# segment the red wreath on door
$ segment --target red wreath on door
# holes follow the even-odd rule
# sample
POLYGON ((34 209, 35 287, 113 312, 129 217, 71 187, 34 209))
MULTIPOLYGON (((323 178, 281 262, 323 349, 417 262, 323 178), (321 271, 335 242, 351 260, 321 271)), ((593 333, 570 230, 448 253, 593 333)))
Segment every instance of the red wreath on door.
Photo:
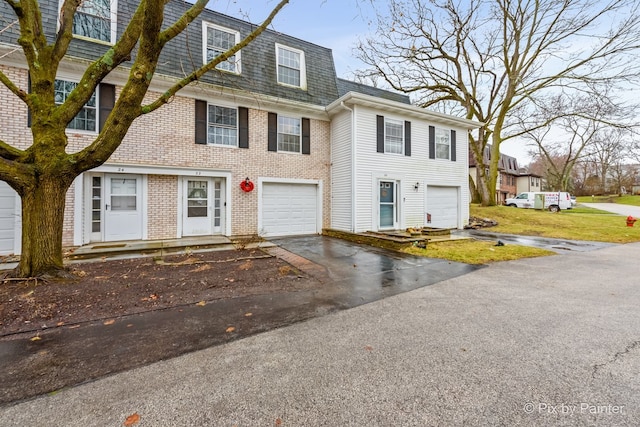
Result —
POLYGON ((250 192, 254 189, 254 185, 253 182, 250 181, 248 177, 240 183, 240 185, 241 189, 245 192, 250 192))

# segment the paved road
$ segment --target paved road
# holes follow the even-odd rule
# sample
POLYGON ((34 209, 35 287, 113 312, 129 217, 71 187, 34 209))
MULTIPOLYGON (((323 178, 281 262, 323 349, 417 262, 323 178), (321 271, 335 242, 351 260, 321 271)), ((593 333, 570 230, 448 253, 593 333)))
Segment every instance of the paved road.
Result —
POLYGON ((640 206, 635 206, 627 205, 612 203, 580 203, 580 205, 584 206, 598 209, 621 215, 628 216, 630 215, 637 218, 640 218, 640 206))
POLYGON ((121 426, 129 414, 139 414, 139 426, 230 425, 254 426, 395 425, 401 426, 448 425, 599 425, 640 426, 640 291, 636 266, 627 260, 640 257, 640 244, 626 244, 583 253, 499 263, 437 284, 336 313, 139 368, 13 406, 0 408, 0 425, 121 426))

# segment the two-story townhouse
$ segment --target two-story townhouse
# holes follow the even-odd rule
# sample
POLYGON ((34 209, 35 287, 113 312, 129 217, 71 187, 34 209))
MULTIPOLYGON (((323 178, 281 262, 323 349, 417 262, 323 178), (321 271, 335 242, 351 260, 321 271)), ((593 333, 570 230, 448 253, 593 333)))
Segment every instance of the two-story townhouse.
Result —
POLYGON ((477 128, 476 122, 433 112, 411 105, 406 98, 393 98, 344 80, 339 80, 340 98, 328 106, 332 129, 331 152, 332 159, 331 180, 332 199, 331 224, 334 229, 353 232, 393 230, 409 227, 461 228, 468 223, 469 212, 468 171, 467 151, 469 130, 477 128))
MULTIPOLYGON (((229 60, 187 88, 161 109, 136 121, 116 152, 101 166, 78 176, 67 195, 63 244, 78 246, 93 242, 160 239, 216 235, 233 236, 257 234, 267 236, 320 233, 324 227, 356 231, 420 225, 462 227, 468 218, 466 179, 457 171, 463 164, 455 152, 467 149, 467 131, 476 124, 412 107, 405 96, 337 79, 331 50, 269 29, 229 60), (346 210, 353 220, 345 227, 346 210), (339 155, 346 148, 350 156, 339 155), (351 167, 341 167, 346 160, 351 167)), ((206 9, 187 30, 165 47, 147 98, 150 102, 183 75, 185 69, 198 66, 232 46, 256 26, 206 9)), ((75 35, 56 82, 56 96, 65 100, 89 62, 105 51, 123 31, 136 5, 132 0, 103 3, 109 10, 98 15, 91 13, 89 0, 78 11, 75 35)), ((110 74, 84 109, 68 126, 69 151, 78 150, 94 140, 127 79, 128 70, 126 65, 110 74)), ((0 138, 23 149, 31 144, 27 107, 0 85, 0 138)), ((11 188, 0 181, 0 254, 20 253, 20 201, 11 188)), ((17 47, 15 27, 0 33, 0 69, 22 88, 28 89, 28 71, 17 47)), ((44 30, 51 39, 56 31, 59 2, 41 2, 44 30)), ((182 14, 191 4, 178 0, 168 2, 165 19, 170 22, 182 14)), ((10 14, 5 3, 0 3, 0 14, 10 14)))

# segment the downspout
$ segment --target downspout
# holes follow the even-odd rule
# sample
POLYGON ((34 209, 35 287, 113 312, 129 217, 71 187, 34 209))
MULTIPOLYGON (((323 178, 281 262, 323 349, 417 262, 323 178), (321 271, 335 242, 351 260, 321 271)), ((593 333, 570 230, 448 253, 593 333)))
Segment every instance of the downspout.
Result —
POLYGON ((344 101, 341 101, 340 106, 351 113, 351 180, 352 196, 351 217, 351 230, 354 234, 356 231, 356 221, 357 217, 356 212, 357 200, 355 192, 356 184, 355 180, 357 175, 356 172, 356 138, 355 113, 354 109, 347 107, 344 101))

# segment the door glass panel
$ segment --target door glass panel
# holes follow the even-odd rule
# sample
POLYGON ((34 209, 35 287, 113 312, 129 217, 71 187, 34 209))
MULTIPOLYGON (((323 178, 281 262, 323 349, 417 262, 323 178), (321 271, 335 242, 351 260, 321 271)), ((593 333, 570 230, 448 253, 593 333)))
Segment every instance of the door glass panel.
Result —
POLYGON ((395 183, 391 182, 380 182, 380 191, 379 196, 380 200, 379 219, 381 228, 393 228, 395 224, 395 183))
POLYGON ((187 204, 188 202, 187 217, 208 217, 208 181, 188 181, 188 197, 187 204))
POLYGON ((214 226, 219 227, 221 223, 221 215, 222 211, 221 206, 222 184, 221 180, 215 180, 214 183, 214 226))
POLYGON ((111 178, 111 211, 135 211, 137 208, 137 202, 136 189, 137 191, 136 179, 111 178))
POLYGON ((102 177, 94 176, 92 179, 92 194, 91 217, 91 230, 93 233, 97 233, 101 232, 101 226, 102 222, 101 219, 102 213, 101 209, 102 205, 102 177))

